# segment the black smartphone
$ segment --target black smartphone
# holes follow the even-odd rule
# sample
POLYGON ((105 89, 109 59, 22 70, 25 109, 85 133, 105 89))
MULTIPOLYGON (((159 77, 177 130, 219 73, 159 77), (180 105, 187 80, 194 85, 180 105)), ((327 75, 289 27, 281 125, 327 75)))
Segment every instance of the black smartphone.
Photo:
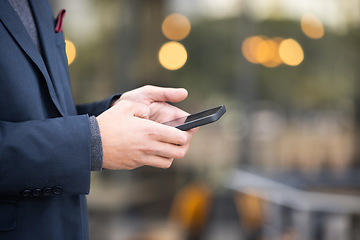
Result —
POLYGON ((184 131, 197 127, 211 123, 216 121, 222 117, 226 111, 226 109, 224 105, 223 105, 209 109, 193 114, 189 115, 176 119, 163 123, 163 124, 175 127, 179 129, 184 131))

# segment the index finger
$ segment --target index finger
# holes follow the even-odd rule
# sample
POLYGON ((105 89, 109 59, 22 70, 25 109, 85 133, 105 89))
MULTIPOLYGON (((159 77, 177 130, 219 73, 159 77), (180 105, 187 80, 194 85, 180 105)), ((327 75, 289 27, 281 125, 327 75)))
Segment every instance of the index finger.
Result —
POLYGON ((149 121, 149 124, 152 124, 151 128, 151 132, 147 133, 152 137, 153 137, 158 141, 182 146, 188 144, 190 141, 192 137, 192 132, 182 131, 176 128, 159 123, 143 119, 145 120, 143 121, 149 121))
POLYGON ((155 102, 150 105, 151 113, 150 119, 154 120, 154 121, 162 123, 182 117, 188 116, 189 114, 179 108, 167 103, 163 102, 155 102))

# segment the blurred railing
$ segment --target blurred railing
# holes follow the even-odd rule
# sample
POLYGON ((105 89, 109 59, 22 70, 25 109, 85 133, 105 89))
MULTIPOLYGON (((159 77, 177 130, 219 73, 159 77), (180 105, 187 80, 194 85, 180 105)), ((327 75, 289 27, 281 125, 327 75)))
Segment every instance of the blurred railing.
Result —
MULTIPOLYGON (((244 197, 250 195, 261 202, 262 220, 261 233, 267 239, 284 239, 285 235, 290 239, 308 240, 312 239, 337 240, 343 240, 360 239, 357 223, 355 220, 360 214, 360 194, 358 177, 354 174, 355 179, 347 183, 351 188, 351 194, 347 193, 339 193, 336 187, 332 187, 332 181, 321 183, 323 190, 312 190, 316 183, 303 185, 299 188, 283 182, 278 181, 252 173, 239 170, 235 170, 232 175, 228 183, 228 187, 241 195, 237 200, 239 207, 240 216, 242 211, 248 211, 247 207, 240 204, 244 197), (331 188, 324 191, 326 185, 331 188)), ((346 181, 341 188, 345 189, 346 181)))

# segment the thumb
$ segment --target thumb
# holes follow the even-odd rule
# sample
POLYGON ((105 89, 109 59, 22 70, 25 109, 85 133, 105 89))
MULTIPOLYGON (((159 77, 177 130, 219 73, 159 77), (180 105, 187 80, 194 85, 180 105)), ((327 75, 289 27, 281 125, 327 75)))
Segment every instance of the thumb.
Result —
POLYGON ((144 93, 147 98, 152 100, 154 102, 178 102, 184 100, 188 95, 188 93, 186 89, 182 88, 168 88, 152 86, 149 86, 144 88, 144 93))

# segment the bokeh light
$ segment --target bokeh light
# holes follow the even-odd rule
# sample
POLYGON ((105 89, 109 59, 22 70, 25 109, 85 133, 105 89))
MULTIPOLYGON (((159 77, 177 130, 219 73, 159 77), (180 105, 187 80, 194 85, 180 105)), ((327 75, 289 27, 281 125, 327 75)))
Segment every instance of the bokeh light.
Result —
POLYGON ((242 51, 244 56, 249 62, 257 64, 259 62, 257 58, 257 49, 259 44, 263 41, 264 41, 263 37, 257 36, 253 36, 245 39, 242 45, 242 51))
POLYGON ((272 49, 273 53, 272 57, 266 62, 263 63, 264 66, 269 67, 276 67, 283 63, 283 62, 280 56, 279 49, 281 43, 284 39, 280 37, 276 37, 269 40, 271 41, 270 45, 272 49))
POLYGON ((164 20, 162 24, 162 31, 165 36, 169 39, 178 41, 183 39, 187 37, 190 32, 191 28, 191 26, 190 22, 185 16, 180 14, 174 13, 175 14, 168 15, 164 20))
POLYGON ((159 60, 161 65, 165 68, 169 70, 176 70, 180 68, 186 63, 187 59, 187 52, 185 48, 181 43, 173 41, 164 44, 161 48, 159 52, 159 60))
POLYGON ((304 58, 304 54, 303 50, 301 46, 296 40, 292 39, 286 39, 281 42, 279 49, 279 53, 282 60, 285 64, 292 66, 296 66, 300 64, 303 60, 304 58))
POLYGON ((66 48, 66 53, 68 61, 68 65, 72 64, 75 59, 76 55, 76 50, 75 46, 73 42, 69 40, 65 40, 66 48))
POLYGON ((244 40, 242 47, 242 51, 245 58, 250 62, 257 64, 261 64, 267 67, 276 67, 282 63, 279 53, 279 45, 283 39, 278 37, 271 39, 263 36, 253 36, 244 40))
POLYGON ((265 39, 258 45, 257 52, 257 57, 259 62, 263 65, 267 67, 274 67, 278 66, 282 62, 279 56, 279 47, 278 42, 272 39, 265 39))
POLYGON ((305 35, 313 39, 319 39, 323 37, 324 35, 324 28, 322 22, 315 16, 311 14, 308 13, 304 15, 301 20, 301 28, 305 35))

